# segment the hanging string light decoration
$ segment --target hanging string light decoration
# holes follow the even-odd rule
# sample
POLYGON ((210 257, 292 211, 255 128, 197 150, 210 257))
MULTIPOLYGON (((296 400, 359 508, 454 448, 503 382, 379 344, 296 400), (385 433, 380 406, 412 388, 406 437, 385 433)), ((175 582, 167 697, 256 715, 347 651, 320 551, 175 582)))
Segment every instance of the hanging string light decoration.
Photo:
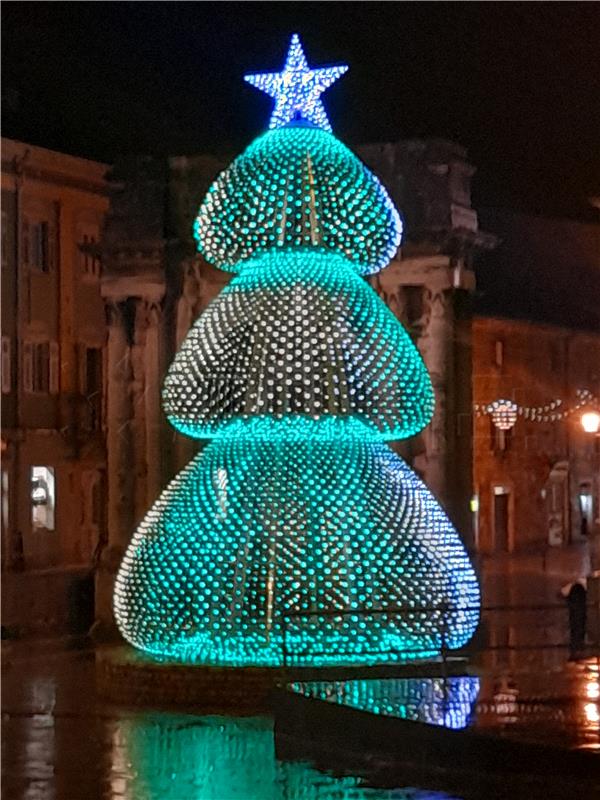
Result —
POLYGON ((474 411, 477 417, 490 415, 497 428, 505 430, 511 429, 516 423, 519 416, 531 422, 545 423, 563 421, 577 412, 587 405, 599 405, 600 401, 588 388, 576 390, 574 403, 567 405, 560 397, 550 401, 541 406, 529 406, 519 405, 514 400, 498 399, 488 404, 474 404, 474 411))
POLYGON ((237 666, 278 666, 289 648, 302 666, 400 661, 436 655, 444 647, 460 647, 472 636, 478 621, 479 586, 459 536, 424 484, 383 442, 412 436, 426 426, 433 412, 433 392, 424 363, 401 325, 361 277, 382 268, 397 250, 401 231, 399 216, 381 185, 352 153, 321 127, 307 127, 308 111, 293 97, 294 116, 257 140, 211 187, 194 226, 199 249, 212 263, 237 275, 194 324, 169 370, 162 395, 170 424, 188 436, 213 440, 168 486, 136 531, 116 578, 114 608, 118 624, 127 641, 150 653, 190 663, 237 666))

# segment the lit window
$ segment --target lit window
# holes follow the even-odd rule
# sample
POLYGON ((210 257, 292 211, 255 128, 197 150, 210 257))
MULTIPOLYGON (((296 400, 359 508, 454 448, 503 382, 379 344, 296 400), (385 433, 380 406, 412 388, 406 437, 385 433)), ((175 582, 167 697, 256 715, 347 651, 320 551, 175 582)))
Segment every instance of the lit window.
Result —
POLYGON ((33 528, 38 529, 54 530, 55 526, 55 486, 54 469, 50 467, 40 466, 33 466, 31 469, 31 519, 33 528))

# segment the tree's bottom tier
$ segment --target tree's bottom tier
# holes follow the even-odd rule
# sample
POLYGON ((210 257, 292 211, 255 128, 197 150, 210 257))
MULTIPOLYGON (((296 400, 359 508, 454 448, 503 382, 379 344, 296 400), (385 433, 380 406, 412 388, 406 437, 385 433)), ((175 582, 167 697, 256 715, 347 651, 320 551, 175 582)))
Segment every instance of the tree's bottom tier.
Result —
POLYGON ((276 441, 226 438, 215 440, 178 475, 154 505, 134 535, 117 576, 114 603, 117 622, 126 639, 141 650, 189 663, 241 666, 376 664, 430 657, 445 648, 461 647, 471 638, 479 619, 479 590, 475 574, 458 535, 436 501, 411 469, 384 444, 354 440, 306 442, 276 441))

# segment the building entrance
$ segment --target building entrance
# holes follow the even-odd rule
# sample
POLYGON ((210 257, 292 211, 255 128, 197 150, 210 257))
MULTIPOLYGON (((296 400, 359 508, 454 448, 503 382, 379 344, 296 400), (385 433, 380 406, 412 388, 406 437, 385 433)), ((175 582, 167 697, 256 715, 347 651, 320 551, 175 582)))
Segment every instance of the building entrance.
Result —
POLYGON ((506 553, 510 551, 510 509, 509 505, 510 495, 509 490, 502 486, 495 486, 493 498, 494 500, 494 551, 501 553, 506 553))

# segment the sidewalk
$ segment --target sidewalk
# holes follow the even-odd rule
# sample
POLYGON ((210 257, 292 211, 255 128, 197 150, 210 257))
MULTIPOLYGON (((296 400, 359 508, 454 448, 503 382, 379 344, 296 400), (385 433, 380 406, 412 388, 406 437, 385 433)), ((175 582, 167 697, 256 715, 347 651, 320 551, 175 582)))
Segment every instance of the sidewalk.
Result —
POLYGON ((589 573, 590 565, 587 542, 563 547, 549 548, 543 553, 507 554, 498 554, 480 557, 478 565, 482 586, 483 605, 508 604, 518 605, 537 604, 555 604, 559 602, 558 592, 563 585, 589 573))

